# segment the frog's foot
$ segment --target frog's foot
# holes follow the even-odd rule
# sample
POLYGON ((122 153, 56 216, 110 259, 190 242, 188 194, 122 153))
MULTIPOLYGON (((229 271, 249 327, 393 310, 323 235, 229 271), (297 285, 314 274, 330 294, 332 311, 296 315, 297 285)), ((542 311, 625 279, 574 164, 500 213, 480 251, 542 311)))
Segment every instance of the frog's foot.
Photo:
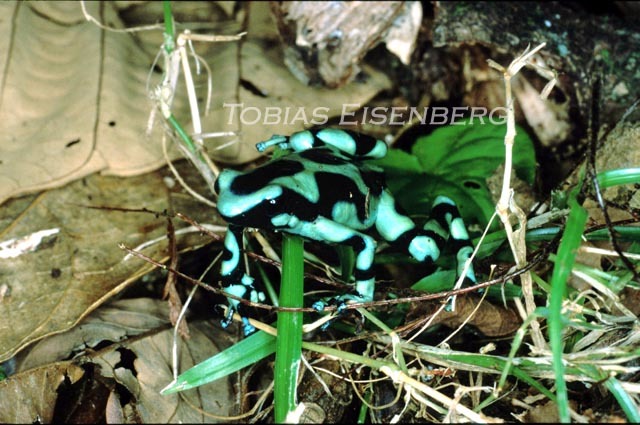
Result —
POLYGON ((269 140, 258 143, 255 145, 256 149, 260 152, 264 152, 267 148, 271 146, 278 145, 283 149, 287 149, 289 146, 288 140, 289 138, 285 136, 273 135, 269 140))
MULTIPOLYGON (((373 301, 374 287, 375 283, 373 277, 360 280, 357 280, 355 286, 355 293, 344 294, 339 296, 317 301, 313 304, 313 308, 317 311, 321 311, 328 305, 337 305, 337 313, 339 314, 344 311, 348 303, 364 303, 373 301)), ((364 273, 356 269, 356 275, 365 275, 371 273, 364 273)))
POLYGON ((364 303, 373 301, 374 278, 368 278, 370 279, 361 280, 356 282, 355 293, 346 294, 326 299, 316 301, 312 306, 316 311, 320 312, 327 306, 333 305, 337 306, 335 317, 325 323, 321 328, 323 331, 327 329, 330 324, 344 313, 348 304, 360 303, 364 303))
POLYGON ((236 310, 232 305, 228 305, 227 312, 225 316, 221 321, 221 325, 225 330, 233 321, 233 316, 236 311, 236 310))
MULTIPOLYGON (((227 314, 224 319, 221 320, 221 327, 226 328, 231 324, 233 320, 233 316, 236 311, 234 307, 230 305, 227 310, 227 314)), ((243 332, 245 336, 247 336, 254 332, 257 329, 249 323, 249 319, 245 317, 241 317, 243 324, 243 332)))
MULTIPOLYGON (((263 302, 265 299, 265 294, 261 291, 257 290, 253 285, 253 278, 245 274, 242 278, 240 284, 231 284, 224 287, 224 291, 228 293, 245 299, 254 303, 263 302)), ((249 323, 248 319, 240 311, 240 301, 232 298, 228 298, 229 305, 226 317, 221 322, 222 327, 225 328, 233 321, 233 313, 238 312, 242 318, 244 335, 247 336, 255 331, 255 327, 249 323)))
POLYGON ((337 319, 344 313, 348 304, 366 302, 364 298, 358 295, 352 294, 347 294, 317 301, 311 306, 318 312, 322 311, 327 306, 338 306, 333 317, 321 326, 321 330, 324 331, 337 319))
POLYGON ((337 314, 343 313, 347 306, 347 304, 368 302, 372 301, 356 294, 345 294, 343 295, 334 297, 316 301, 312 306, 315 310, 319 312, 323 311, 325 307, 330 306, 337 306, 337 314))

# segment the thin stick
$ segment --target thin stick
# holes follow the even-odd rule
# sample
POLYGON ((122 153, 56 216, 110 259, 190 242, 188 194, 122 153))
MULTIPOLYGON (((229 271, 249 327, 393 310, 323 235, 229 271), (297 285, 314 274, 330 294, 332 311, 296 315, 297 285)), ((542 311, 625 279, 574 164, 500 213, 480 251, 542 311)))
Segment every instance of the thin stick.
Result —
POLYGON ((100 28, 108 31, 122 33, 129 33, 141 31, 147 31, 152 30, 163 29, 163 24, 157 24, 147 25, 130 28, 126 28, 122 29, 109 27, 103 24, 96 19, 88 12, 86 8, 85 1, 81 0, 80 3, 83 14, 86 20, 94 24, 100 28))
MULTIPOLYGON (((502 72, 505 85, 505 100, 507 111, 507 127, 504 139, 505 151, 505 169, 503 177, 503 183, 500 198, 496 206, 496 210, 503 224, 518 270, 526 265, 526 246, 525 241, 526 215, 515 201, 513 195, 514 191, 511 186, 513 163, 513 147, 516 134, 514 106, 514 101, 512 94, 511 80, 523 67, 528 65, 536 67, 540 71, 549 71, 542 74, 548 77, 553 77, 542 93, 545 97, 549 93, 555 80, 555 73, 532 63, 533 56, 547 44, 542 43, 532 50, 526 49, 520 56, 513 60, 507 69, 492 60, 487 60, 490 66, 502 72), (512 214, 516 217, 520 227, 514 231, 511 224, 512 214)), ((530 273, 525 273, 520 276, 525 303, 527 315, 532 316, 537 307, 534 300, 532 279, 530 273)), ((547 345, 537 320, 531 320, 532 338, 535 346, 539 349, 546 349, 547 345)))

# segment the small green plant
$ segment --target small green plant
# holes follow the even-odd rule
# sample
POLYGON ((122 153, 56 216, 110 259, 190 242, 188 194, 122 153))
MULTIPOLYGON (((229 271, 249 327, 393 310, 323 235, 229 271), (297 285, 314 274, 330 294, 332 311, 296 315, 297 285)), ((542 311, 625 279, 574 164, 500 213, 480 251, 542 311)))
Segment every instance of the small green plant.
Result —
MULTIPOLYGON (((418 138, 410 153, 397 149, 391 149, 385 158, 376 162, 385 169, 389 188, 393 191, 399 202, 409 213, 419 215, 428 215, 433 199, 440 194, 446 194, 457 203, 464 220, 468 223, 479 222, 483 227, 488 223, 495 210, 495 204, 487 188, 486 181, 504 161, 504 126, 478 119, 471 121, 467 119, 448 126, 440 127, 428 135, 418 138)), ((514 149, 514 168, 517 175, 527 183, 533 184, 536 165, 534 146, 527 133, 520 129, 517 134, 514 149)))

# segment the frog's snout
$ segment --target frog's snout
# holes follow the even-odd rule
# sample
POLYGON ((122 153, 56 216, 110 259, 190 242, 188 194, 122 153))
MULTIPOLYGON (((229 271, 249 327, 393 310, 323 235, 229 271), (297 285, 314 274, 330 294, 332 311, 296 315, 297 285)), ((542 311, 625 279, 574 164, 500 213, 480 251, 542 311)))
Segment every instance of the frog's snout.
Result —
POLYGON ((237 171, 229 169, 224 169, 219 175, 214 184, 214 190, 218 196, 223 192, 228 191, 232 183, 236 176, 242 173, 237 171))

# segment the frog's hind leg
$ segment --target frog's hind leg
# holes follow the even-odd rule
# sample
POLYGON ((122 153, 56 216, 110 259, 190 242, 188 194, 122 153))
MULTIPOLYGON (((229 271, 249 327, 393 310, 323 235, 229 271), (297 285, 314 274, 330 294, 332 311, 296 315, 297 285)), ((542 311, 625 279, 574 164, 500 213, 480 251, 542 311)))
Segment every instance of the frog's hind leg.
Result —
POLYGON ((395 200, 389 191, 385 189, 381 194, 378 207, 378 212, 376 222, 376 229, 384 239, 395 245, 406 247, 410 255, 420 262, 433 262, 439 258, 441 248, 445 240, 445 232, 440 228, 436 226, 432 226, 423 230, 416 227, 415 223, 408 217, 397 211, 395 200))
POLYGON ((432 207, 432 218, 424 225, 422 229, 418 228, 410 218, 398 212, 396 208, 395 200, 388 190, 384 190, 380 197, 376 222, 376 228, 383 238, 392 243, 406 247, 409 253, 417 260, 421 262, 429 263, 437 260, 447 240, 456 252, 457 260, 457 276, 464 275, 466 284, 476 284, 476 279, 471 265, 465 273, 465 265, 473 251, 473 247, 470 241, 464 224, 455 203, 450 199, 444 196, 437 197, 432 207))
POLYGON ((424 229, 435 229, 439 228, 448 230, 448 244, 456 252, 457 272, 456 277, 464 276, 463 285, 472 285, 477 283, 473 267, 470 263, 465 273, 465 267, 473 252, 473 247, 464 223, 457 207, 453 200, 445 196, 438 196, 435 200, 432 208, 431 219, 425 224, 424 229))
MULTIPOLYGON (((314 240, 351 246, 356 256, 354 273, 355 281, 355 294, 345 294, 335 298, 330 302, 337 302, 339 310, 343 309, 347 301, 364 302, 369 302, 373 300, 374 292, 374 272, 372 267, 376 244, 372 237, 339 223, 323 217, 319 217, 311 222, 300 222, 295 226, 289 229, 289 231, 314 240)), ((318 301, 312 306, 317 310, 322 310, 327 304, 323 301, 318 301)))
MULTIPOLYGON (((221 274, 224 291, 232 295, 255 302, 264 301, 265 297, 261 291, 256 290, 253 284, 253 279, 245 273, 241 252, 243 232, 243 227, 235 225, 230 225, 225 236, 220 274, 221 274)), ((245 336, 251 334, 255 329, 242 314, 239 310, 240 306, 240 301, 228 297, 229 307, 226 317, 222 321, 222 326, 226 328, 231 322, 234 311, 238 311, 242 317, 244 323, 243 327, 245 336)))

